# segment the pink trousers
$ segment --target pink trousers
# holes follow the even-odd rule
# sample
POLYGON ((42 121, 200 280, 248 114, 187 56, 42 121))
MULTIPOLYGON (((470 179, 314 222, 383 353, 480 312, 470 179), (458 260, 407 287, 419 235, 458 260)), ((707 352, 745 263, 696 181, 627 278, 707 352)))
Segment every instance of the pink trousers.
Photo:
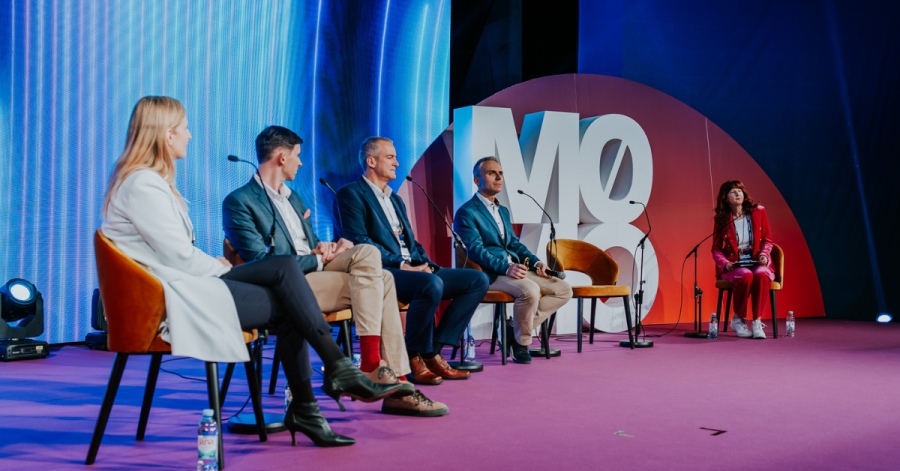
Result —
POLYGON ((774 278, 774 274, 768 267, 756 266, 752 268, 737 268, 721 275, 721 278, 734 284, 733 295, 733 307, 734 315, 743 319, 747 319, 748 301, 752 302, 753 319, 759 319, 764 313, 769 302, 771 282, 774 278))

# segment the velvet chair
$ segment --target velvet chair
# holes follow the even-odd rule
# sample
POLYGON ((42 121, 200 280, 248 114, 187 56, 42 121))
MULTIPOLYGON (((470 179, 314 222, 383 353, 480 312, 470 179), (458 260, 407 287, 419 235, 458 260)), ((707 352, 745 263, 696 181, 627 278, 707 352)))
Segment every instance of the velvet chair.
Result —
MULTIPOLYGON (((171 348, 157 332, 166 310, 164 292, 161 283, 145 269, 118 249, 113 243, 98 230, 94 239, 100 294, 108 320, 108 350, 117 353, 85 463, 94 463, 129 355, 151 355, 151 359, 137 432, 136 440, 143 440, 161 362, 162 355, 171 353, 171 348)), ((220 437, 218 459, 219 469, 224 469, 224 452, 222 436, 221 404, 218 386, 217 362, 206 362, 207 384, 210 408, 214 410, 220 437)), ((245 362, 255 416, 259 424, 263 422, 260 390, 252 362, 245 362)), ((244 332, 245 343, 252 343, 256 338, 257 332, 244 332)), ((259 427, 260 441, 267 441, 265 427, 259 427)))
MULTIPOLYGON (((350 324, 352 317, 351 309, 345 309, 339 311, 328 313, 323 313, 326 322, 332 325, 339 325, 339 330, 338 341, 342 346, 345 356, 352 358, 353 349, 352 344, 350 324)), ((223 242, 223 249, 224 257, 234 266, 238 266, 245 263, 236 250, 226 237, 223 242)), ((276 347, 273 357, 273 364, 271 372, 268 394, 274 396, 276 387, 280 363, 280 356, 276 347)), ((262 369, 262 350, 261 345, 257 344, 255 351, 255 356, 258 366, 257 370, 261 379, 262 369)), ((223 389, 227 390, 227 384, 230 379, 233 365, 229 365, 229 369, 226 373, 225 381, 223 384, 223 389)))
POLYGON ((574 271, 586 274, 591 278, 591 286, 572 286, 573 297, 577 299, 577 351, 582 352, 583 299, 591 299, 591 313, 589 343, 593 343, 596 306, 598 298, 622 298, 624 302, 626 322, 632 349, 634 348, 634 333, 632 327, 631 298, 631 290, 629 286, 616 285, 619 269, 615 260, 604 251, 586 242, 568 239, 558 239, 552 251, 550 242, 546 248, 548 264, 551 268, 555 267, 557 271, 574 271))
MULTIPOLYGON (((773 336, 776 340, 778 336, 777 313, 776 308, 776 292, 783 288, 784 257, 783 250, 777 245, 773 244, 772 250, 770 254, 774 270, 775 277, 770 286, 770 296, 772 315, 773 336)), ((734 285, 729 281, 718 279, 715 286, 718 290, 717 309, 717 317, 720 323, 724 319, 720 316, 721 312, 723 293, 727 291, 727 298, 725 306, 724 326, 722 328, 723 332, 727 332, 732 302, 732 298, 734 285)))

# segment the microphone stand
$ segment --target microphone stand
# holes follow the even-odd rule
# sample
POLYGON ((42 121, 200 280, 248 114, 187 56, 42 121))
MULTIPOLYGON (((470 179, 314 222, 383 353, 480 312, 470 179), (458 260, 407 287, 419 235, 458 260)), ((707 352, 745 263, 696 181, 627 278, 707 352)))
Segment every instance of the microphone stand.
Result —
MULTIPOLYGON (((454 248, 461 248, 465 251, 468 259, 468 251, 460 236, 455 232, 436 204, 425 189, 407 174, 406 180, 416 185, 425 195, 433 207, 436 212, 441 218, 453 236, 454 242, 454 248)), ((483 371, 483 364, 479 362, 466 360, 464 351, 461 347, 459 350, 461 360, 448 362, 448 365, 455 369, 472 373, 483 371)))
MULTIPOLYGON (((643 330, 641 314, 642 308, 644 291, 643 287, 645 283, 643 276, 645 243, 652 231, 648 213, 644 204, 640 202, 630 201, 629 204, 639 204, 643 207, 643 211, 648 223, 648 231, 643 237, 638 244, 641 251, 641 256, 639 282, 639 290, 634 295, 636 303, 636 316, 633 348, 650 348, 654 346, 653 341, 639 340, 638 337, 643 330)), ((623 340, 619 343, 621 347, 631 348, 633 343, 629 340, 623 340)), ((625 302, 631 302, 626 299, 625 302)))
MULTIPOLYGON (((556 230, 552 218, 537 201, 537 200, 520 189, 516 191, 522 195, 529 197, 547 217, 550 222, 550 241, 551 247, 556 247, 556 230)), ((559 357, 561 353, 560 349, 551 348, 547 345, 543 345, 538 349, 529 349, 529 353, 532 357, 539 356, 547 358, 552 357, 559 357)), ((547 329, 546 336, 548 340, 547 342, 549 345, 550 323, 548 322, 545 328, 547 329)), ((580 324, 577 329, 579 337, 581 334, 582 326, 580 324)), ((553 269, 556 269, 555 259, 553 269)), ((542 345, 544 337, 541 334, 542 345)))
POLYGON ((266 257, 274 255, 275 247, 274 241, 277 218, 276 214, 277 214, 270 196, 269 196, 264 183, 260 175, 258 166, 247 160, 245 160, 233 155, 228 155, 228 160, 234 162, 242 162, 250 165, 254 167, 256 175, 262 187, 262 190, 269 202, 273 217, 273 221, 269 233, 266 248, 266 257))
MULTIPOLYGON (((338 221, 341 228, 341 233, 343 230, 342 221, 342 217, 339 205, 337 205, 337 193, 334 189, 324 178, 325 177, 320 177, 318 181, 332 191, 335 197, 335 204, 337 207, 337 212, 339 221, 338 221)), ((339 239, 336 236, 335 239, 339 239)))

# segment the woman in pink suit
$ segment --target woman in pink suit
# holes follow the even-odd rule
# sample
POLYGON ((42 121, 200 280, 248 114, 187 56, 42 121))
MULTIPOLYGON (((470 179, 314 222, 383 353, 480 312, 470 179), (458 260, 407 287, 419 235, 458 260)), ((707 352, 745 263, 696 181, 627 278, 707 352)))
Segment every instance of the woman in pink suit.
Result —
POLYGON ((767 326, 761 322, 761 316, 765 310, 769 301, 770 282, 775 279, 770 255, 773 245, 768 219, 764 207, 753 201, 739 180, 726 181, 720 188, 715 209, 715 235, 712 248, 712 255, 716 265, 717 278, 734 283, 733 296, 734 317, 731 323, 732 329, 742 338, 766 339, 766 335, 763 329, 767 326), (748 303, 752 303, 752 330, 748 327, 746 322, 748 303))

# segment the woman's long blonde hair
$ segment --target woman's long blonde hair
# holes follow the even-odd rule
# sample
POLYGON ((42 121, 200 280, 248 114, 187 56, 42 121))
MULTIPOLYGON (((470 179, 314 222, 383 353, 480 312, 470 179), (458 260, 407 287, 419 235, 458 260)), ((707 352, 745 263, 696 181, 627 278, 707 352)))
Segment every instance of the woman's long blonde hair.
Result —
POLYGON ((186 115, 183 105, 177 99, 161 96, 147 96, 140 99, 134 108, 130 119, 125 148, 117 161, 110 178, 102 212, 105 218, 107 212, 111 196, 127 177, 136 171, 144 169, 153 170, 167 181, 180 204, 184 207, 183 199, 173 184, 175 176, 175 159, 166 140, 166 132, 177 127, 186 115))

